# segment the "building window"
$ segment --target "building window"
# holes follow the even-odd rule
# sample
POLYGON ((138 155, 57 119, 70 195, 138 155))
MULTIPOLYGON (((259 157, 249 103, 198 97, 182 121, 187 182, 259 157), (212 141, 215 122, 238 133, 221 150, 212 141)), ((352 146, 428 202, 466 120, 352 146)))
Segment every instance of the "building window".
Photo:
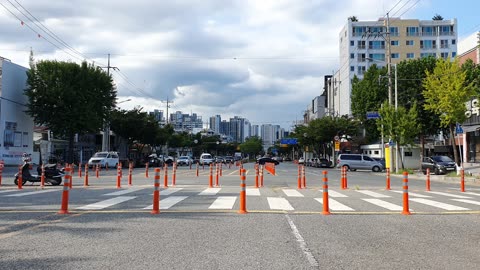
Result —
POLYGON ((436 49, 436 41, 434 40, 421 40, 420 43, 420 48, 423 49, 436 49))
POLYGON ((409 157, 413 156, 413 152, 406 151, 405 150, 404 155, 409 157))
POLYGON ((415 54, 413 53, 407 53, 406 56, 407 59, 411 59, 415 58, 415 54))
POLYGON ((456 40, 454 39, 452 39, 451 44, 454 45, 456 44, 456 40))
POLYGON ((412 40, 407 40, 406 43, 407 46, 413 46, 414 45, 414 41, 412 40))
POLYGON ((420 57, 423 58, 431 56, 436 57, 436 53, 421 53, 420 57))
POLYGON ((360 53, 362 54, 357 54, 357 61, 360 62, 365 62, 366 60, 366 54, 364 53, 360 53))
POLYGON ((375 150, 374 153, 375 155, 379 155, 379 150, 375 150))
POLYGON ((358 49, 365 49, 366 47, 366 41, 358 41, 358 49))
POLYGON ((354 41, 352 41, 354 40, 350 41, 350 46, 354 46, 354 41))
POLYGON ((398 53, 392 53, 391 56, 392 59, 396 59, 400 58, 400 54, 398 53))
POLYGON ((357 69, 358 72, 356 72, 360 75, 363 75, 365 73, 366 69, 366 67, 364 66, 358 66, 357 69))
POLYGON ((350 55, 350 59, 354 59, 354 53, 351 53, 350 55))
POLYGON ((418 36, 418 27, 407 27, 406 30, 407 36, 418 36))
POLYGON ((392 42, 391 40, 391 45, 394 46, 399 46, 399 41, 397 40, 393 40, 392 42))
POLYGON ((449 47, 448 44, 448 40, 440 40, 440 48, 448 48, 449 47))
POLYGON ((369 41, 369 49, 385 49, 385 41, 369 41))
POLYGON ((447 59, 449 54, 447 53, 449 52, 442 52, 441 54, 441 58, 446 59, 447 59))
POLYGON ((452 58, 456 57, 456 52, 452 52, 452 58))
POLYGON ((390 27, 390 36, 399 36, 398 27, 390 27))
POLYGON ((356 71, 355 70, 354 66, 350 66, 350 71, 352 72, 356 71))
POLYGON ((377 53, 375 54, 369 54, 369 58, 380 61, 385 61, 385 54, 381 54, 377 53))

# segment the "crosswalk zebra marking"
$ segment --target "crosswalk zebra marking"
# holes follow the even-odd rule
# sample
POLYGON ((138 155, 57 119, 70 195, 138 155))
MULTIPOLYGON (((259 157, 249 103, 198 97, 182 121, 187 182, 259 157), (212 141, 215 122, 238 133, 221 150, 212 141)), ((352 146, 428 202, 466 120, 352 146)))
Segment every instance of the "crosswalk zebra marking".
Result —
POLYGON ((0 190, 0 194, 3 193, 15 192, 19 190, 17 189, 15 190, 0 190))
MULTIPOLYGON (((417 193, 411 192, 409 192, 409 196, 417 197, 422 198, 432 198, 432 196, 425 195, 417 193)), ((389 190, 392 192, 403 194, 403 191, 393 190, 389 190)))
POLYGON ((232 209, 234 205, 237 198, 236 196, 219 196, 209 207, 209 209, 232 209))
POLYGON ((378 199, 361 199, 372 204, 385 208, 389 210, 396 211, 402 211, 404 207, 397 205, 378 199))
MULTIPOLYGON (((161 199, 159 205, 160 209, 168 209, 175 205, 176 204, 188 198, 188 196, 171 196, 164 199, 161 199)), ((150 210, 153 209, 153 204, 149 206, 142 209, 150 210)))
POLYGON ((143 189, 145 188, 129 188, 124 190, 113 192, 105 194, 102 195, 105 196, 119 196, 124 195, 130 193, 132 193, 143 189))
POLYGON ((246 191, 246 195, 249 196, 260 196, 261 194, 260 195, 260 190, 257 188, 247 188, 246 191))
POLYGON ((289 197, 304 197, 304 195, 297 191, 298 190, 290 189, 282 189, 283 192, 289 197))
POLYGON ((267 199, 270 209, 275 210, 282 210, 291 211, 295 209, 291 206, 291 205, 285 198, 277 197, 267 197, 267 199))
POLYGON ((376 198, 390 198, 391 196, 386 195, 371 191, 367 190, 356 190, 357 192, 376 198))
POLYGON ((440 202, 426 199, 420 198, 412 198, 408 200, 415 202, 431 206, 439 208, 446 210, 456 210, 454 211, 461 210, 470 210, 470 209, 453 205, 440 202))
POLYGON ((480 196, 480 193, 469 192, 465 192, 465 194, 477 196, 480 196))
POLYGON ((333 190, 330 190, 328 191, 329 197, 339 198, 344 197, 348 197, 348 196, 333 190))
POLYGON ((464 199, 470 199, 471 197, 460 195, 458 195, 447 193, 442 192, 428 191, 428 193, 437 194, 437 195, 441 195, 449 197, 464 199))
POLYGON ((204 196, 208 196, 215 195, 222 189, 220 188, 208 188, 204 190, 200 193, 198 195, 204 196))
POLYGON ((480 205, 480 202, 466 199, 452 199, 452 200, 461 202, 469 204, 480 205))
POLYGON ((28 192, 21 192, 21 193, 5 195, 5 197, 19 197, 24 196, 35 195, 45 193, 57 191, 60 191, 56 189, 50 189, 48 190, 40 190, 28 192))
MULTIPOLYGON (((331 199, 329 199, 329 206, 330 210, 335 211, 355 211, 355 210, 335 200, 331 199)), ((316 198, 314 199, 323 205, 323 198, 316 198)))
POLYGON ((179 191, 183 189, 184 188, 167 188, 160 191, 160 196, 167 196, 174 193, 179 191))
POLYGON ((120 196, 113 198, 109 199, 95 203, 76 208, 82 210, 98 210, 106 208, 132 199, 136 198, 136 196, 120 196))

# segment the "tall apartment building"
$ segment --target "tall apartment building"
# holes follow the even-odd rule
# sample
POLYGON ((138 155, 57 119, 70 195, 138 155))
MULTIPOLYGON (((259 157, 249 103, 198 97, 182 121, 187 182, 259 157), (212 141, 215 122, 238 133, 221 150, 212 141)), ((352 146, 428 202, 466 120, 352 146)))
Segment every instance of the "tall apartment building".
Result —
POLYGON ((222 122, 221 117, 220 115, 217 115, 210 117, 209 122, 209 128, 214 131, 215 134, 221 134, 220 129, 220 123, 222 122))
POLYGON ((264 124, 260 126, 260 129, 262 142, 265 152, 270 147, 274 145, 277 141, 283 138, 285 133, 285 130, 278 125, 264 124))
POLYGON ((253 137, 260 137, 259 129, 259 125, 252 125, 251 128, 250 136, 253 137))
POLYGON ((192 115, 187 114, 183 114, 181 111, 178 111, 170 115, 170 119, 169 123, 173 126, 175 131, 183 132, 184 131, 191 131, 198 128, 202 128, 203 126, 202 118, 195 113, 192 113, 192 115))
POLYGON ((389 55, 392 63, 392 77, 393 73, 393 66, 397 63, 406 59, 413 59, 422 57, 433 56, 445 58, 454 58, 457 53, 457 19, 445 20, 426 20, 391 18, 387 21, 386 17, 375 21, 353 21, 349 20, 339 34, 340 66, 337 72, 326 83, 327 114, 336 116, 351 115, 351 82, 355 75, 361 79, 370 65, 386 66, 389 55), (390 26, 387 32, 387 22, 390 26), (390 46, 390 55, 387 53, 390 46))

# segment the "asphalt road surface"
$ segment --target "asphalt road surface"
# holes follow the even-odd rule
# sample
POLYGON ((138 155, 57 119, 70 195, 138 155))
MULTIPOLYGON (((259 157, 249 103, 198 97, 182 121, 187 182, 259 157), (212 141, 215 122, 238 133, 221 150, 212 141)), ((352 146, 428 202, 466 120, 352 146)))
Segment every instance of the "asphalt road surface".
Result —
POLYGON ((124 170, 120 188, 116 188, 117 178, 115 170, 101 171, 98 178, 90 170, 88 186, 84 186, 84 172, 81 178, 76 170, 73 179, 73 187, 69 192, 68 215, 58 214, 61 206, 63 186, 40 188, 39 183, 28 184, 20 190, 13 183, 14 169, 4 171, 0 191, 0 269, 476 269, 480 268, 480 188, 478 184, 467 183, 466 192, 460 192, 459 183, 439 181, 432 175, 431 192, 425 191, 425 176, 409 176, 409 206, 411 215, 402 215, 402 176, 391 176, 391 190, 385 190, 385 174, 360 171, 348 173, 348 189, 340 188, 340 170, 333 169, 306 168, 306 188, 298 189, 298 167, 291 163, 283 163, 276 167, 276 175, 264 173, 264 187, 255 188, 255 171, 252 164, 244 164, 247 171, 247 214, 238 214, 239 207, 240 180, 238 167, 224 166, 216 188, 215 169, 212 178, 213 187, 209 188, 209 168, 200 168, 197 177, 195 168, 179 167, 175 174, 176 185, 172 186, 173 173, 170 166, 168 173, 168 188, 164 187, 165 173, 161 172, 160 214, 152 215, 154 173, 150 167, 149 177, 145 177, 145 169, 137 168, 132 172, 132 186, 128 186, 128 170, 124 170), (322 173, 328 171, 330 215, 323 215, 322 173))

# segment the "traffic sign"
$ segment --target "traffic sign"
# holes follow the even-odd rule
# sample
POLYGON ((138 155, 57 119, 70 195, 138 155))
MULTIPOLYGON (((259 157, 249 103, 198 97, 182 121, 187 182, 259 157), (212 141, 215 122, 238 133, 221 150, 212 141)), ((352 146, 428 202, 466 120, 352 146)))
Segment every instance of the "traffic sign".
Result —
POLYGON ((283 138, 285 139, 281 139, 280 144, 294 145, 298 144, 297 139, 298 138, 283 138))
POLYGON ((366 118, 369 119, 376 119, 380 118, 380 116, 378 112, 376 111, 370 111, 372 112, 367 112, 366 114, 366 118))
POLYGON ((463 134, 464 132, 462 127, 458 122, 456 125, 456 134, 463 134))
POLYGON ((340 142, 339 141, 335 141, 335 151, 339 151, 340 149, 340 142))

